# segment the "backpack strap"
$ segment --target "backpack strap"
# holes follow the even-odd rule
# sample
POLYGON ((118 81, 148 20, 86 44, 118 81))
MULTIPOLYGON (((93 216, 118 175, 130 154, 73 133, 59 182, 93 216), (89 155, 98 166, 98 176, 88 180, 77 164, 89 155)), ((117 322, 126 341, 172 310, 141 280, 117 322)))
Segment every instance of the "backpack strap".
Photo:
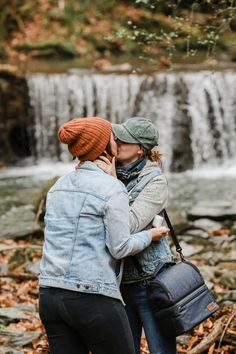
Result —
POLYGON ((170 234, 172 238, 174 244, 177 252, 179 253, 181 260, 181 261, 185 261, 184 257, 182 253, 182 247, 181 247, 177 238, 177 236, 174 230, 168 215, 166 210, 164 208, 163 210, 163 215, 167 225, 170 230, 170 234))

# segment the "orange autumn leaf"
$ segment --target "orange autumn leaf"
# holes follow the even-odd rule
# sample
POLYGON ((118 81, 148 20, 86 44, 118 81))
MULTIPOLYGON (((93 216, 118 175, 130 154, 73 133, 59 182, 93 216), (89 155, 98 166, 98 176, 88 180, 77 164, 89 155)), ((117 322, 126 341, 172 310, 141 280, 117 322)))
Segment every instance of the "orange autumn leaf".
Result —
POLYGON ((28 294, 30 289, 31 289, 31 285, 30 282, 26 282, 28 283, 25 283, 21 286, 17 292, 16 296, 17 294, 17 296, 26 295, 28 294))
POLYGON ((208 231, 209 236, 210 235, 217 236, 222 236, 227 235, 227 237, 230 233, 230 230, 228 229, 222 229, 218 230, 214 230, 210 231, 212 230, 208 231))
POLYGON ((212 320, 211 319, 207 319, 204 323, 204 328, 211 329, 213 326, 214 325, 212 320))
POLYGON ((213 343, 213 344, 209 349, 207 354, 213 354, 214 352, 215 347, 215 343, 213 343))
POLYGON ((195 329, 194 333, 195 331, 195 335, 200 336, 202 336, 204 334, 204 330, 203 323, 202 323, 195 329))
POLYGON ((196 343, 196 341, 197 343, 199 339, 198 336, 193 336, 188 343, 188 350, 190 350, 196 343))

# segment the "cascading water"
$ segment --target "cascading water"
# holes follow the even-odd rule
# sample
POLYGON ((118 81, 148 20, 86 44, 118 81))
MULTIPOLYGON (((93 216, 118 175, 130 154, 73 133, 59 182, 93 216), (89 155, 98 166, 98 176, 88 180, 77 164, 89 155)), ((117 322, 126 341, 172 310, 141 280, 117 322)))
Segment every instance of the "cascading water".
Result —
POLYGON ((236 74, 231 72, 201 72, 197 73, 165 73, 149 75, 120 75, 116 74, 100 75, 33 74, 27 76, 30 98, 35 114, 35 134, 37 154, 38 158, 54 158, 65 161, 69 159, 66 147, 58 143, 57 132, 59 126, 70 119, 76 117, 97 115, 108 119, 112 122, 119 123, 134 115, 150 118, 157 127, 160 134, 160 149, 166 153, 166 169, 177 171, 200 167, 205 164, 220 164, 225 161, 232 160, 236 157, 236 74))

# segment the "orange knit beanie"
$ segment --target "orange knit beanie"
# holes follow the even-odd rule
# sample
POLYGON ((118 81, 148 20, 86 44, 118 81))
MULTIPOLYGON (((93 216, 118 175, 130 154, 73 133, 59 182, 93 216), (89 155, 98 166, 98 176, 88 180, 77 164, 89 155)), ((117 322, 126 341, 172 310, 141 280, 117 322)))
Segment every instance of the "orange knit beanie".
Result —
POLYGON ((75 118, 64 124, 60 128, 58 134, 60 141, 65 144, 68 144, 68 149, 73 157, 77 157, 81 161, 93 161, 101 155, 106 148, 110 140, 111 129, 111 123, 106 120, 102 118, 96 117, 88 117, 86 118, 75 118))

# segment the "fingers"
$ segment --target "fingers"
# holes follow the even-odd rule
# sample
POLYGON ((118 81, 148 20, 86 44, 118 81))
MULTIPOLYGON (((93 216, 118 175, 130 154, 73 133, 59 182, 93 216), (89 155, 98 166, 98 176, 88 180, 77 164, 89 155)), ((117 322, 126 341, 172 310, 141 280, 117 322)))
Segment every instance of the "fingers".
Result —
POLYGON ((98 156, 100 157, 98 158, 102 160, 109 165, 111 164, 108 158, 104 156, 100 155, 102 156, 98 156))
POLYGON ((159 232, 162 234, 167 234, 170 230, 170 229, 164 226, 159 228, 159 232))
POLYGON ((101 167, 105 167, 103 168, 107 167, 107 164, 104 162, 100 160, 96 160, 93 162, 95 162, 97 166, 101 167))
POLYGON ((153 231, 152 235, 153 241, 158 241, 162 239, 162 238, 167 236, 169 231, 170 231, 169 228, 165 227, 160 227, 162 228, 154 228, 152 229, 153 231))

